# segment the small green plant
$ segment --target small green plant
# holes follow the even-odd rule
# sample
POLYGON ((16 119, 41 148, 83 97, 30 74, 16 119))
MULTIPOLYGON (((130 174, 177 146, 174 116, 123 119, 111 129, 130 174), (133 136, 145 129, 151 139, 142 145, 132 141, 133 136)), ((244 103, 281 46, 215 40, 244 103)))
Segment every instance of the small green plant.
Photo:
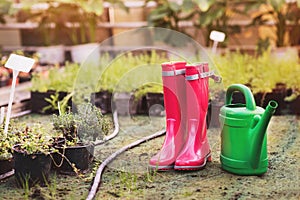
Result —
POLYGON ((73 91, 74 80, 76 77, 79 69, 79 65, 75 63, 72 63, 66 62, 65 66, 61 68, 57 66, 50 68, 48 72, 33 73, 33 76, 31 81, 32 83, 31 91, 45 92, 50 91, 65 92, 69 92, 69 93, 73 91))
POLYGON ((11 134, 15 134, 19 138, 18 145, 18 150, 28 155, 38 153, 42 153, 46 155, 49 155, 53 150, 52 146, 53 142, 53 139, 42 125, 38 123, 33 124, 29 126, 25 124, 21 123, 18 123, 16 127, 11 130, 11 134))
POLYGON ((168 60, 164 54, 159 54, 154 51, 150 53, 146 53, 137 55, 133 55, 132 53, 128 53, 115 58, 107 67, 103 73, 100 80, 99 79, 98 87, 101 90, 106 90, 111 92, 115 91, 120 92, 135 92, 139 87, 143 87, 143 84, 151 82, 156 83, 161 83, 161 69, 160 64, 168 60))
POLYGON ((154 170, 148 169, 146 173, 144 174, 144 178, 145 182, 150 182, 150 183, 154 182, 155 178, 157 174, 157 170, 154 170))
MULTIPOLYGON (((266 93, 271 92, 276 86, 276 84, 281 83, 285 84, 289 88, 291 88, 295 91, 297 91, 299 87, 299 79, 297 75, 298 70, 299 66, 297 53, 291 50, 286 51, 283 56, 279 57, 275 57, 270 50, 263 52, 263 54, 256 57, 244 54, 238 53, 228 53, 224 56, 217 55, 213 57, 215 62, 218 67, 225 88, 232 84, 239 83, 249 85, 251 89, 254 94, 259 93, 266 93)), ((211 91, 214 91, 214 85, 211 85, 211 91)))
MULTIPOLYGON (((6 160, 12 158, 11 150, 13 146, 14 145, 20 141, 20 138, 17 136, 13 134, 8 134, 7 138, 4 133, 4 124, 1 124, 0 127, 0 160, 6 160)), ((16 122, 13 120, 11 120, 10 123, 8 131, 10 133, 12 132, 12 128, 15 126, 16 122)))
POLYGON ((58 181, 57 183, 57 178, 56 174, 52 175, 50 178, 50 182, 45 179, 45 183, 47 187, 49 192, 50 192, 50 199, 57 199, 57 187, 58 181))
POLYGON ((22 187, 24 190, 24 200, 29 200, 30 189, 29 184, 30 175, 28 174, 26 174, 24 178, 24 180, 22 180, 22 187))
POLYGON ((134 173, 126 172, 120 171, 122 172, 118 172, 119 177, 121 185, 123 186, 121 187, 125 189, 129 192, 138 190, 137 189, 137 182, 138 176, 134 173))
POLYGON ((222 84, 223 82, 225 88, 234 83, 248 84, 250 81, 252 75, 251 72, 251 62, 254 58, 248 55, 242 54, 239 52, 235 52, 237 53, 228 53, 224 56, 216 55, 212 58, 218 67, 220 71, 220 75, 222 76, 222 84))
POLYGON ((111 127, 110 122, 104 118, 99 108, 96 107, 90 103, 85 103, 78 106, 78 112, 74 114, 74 113, 70 112, 62 113, 59 115, 53 115, 53 122, 54 130, 60 132, 67 141, 68 146, 75 145, 79 142, 89 143, 98 139, 101 140, 106 135, 107 135, 111 127))
POLYGON ((49 103, 49 105, 44 107, 42 110, 42 113, 44 113, 49 110, 53 111, 57 111, 65 113, 68 107, 69 109, 68 104, 73 95, 73 92, 68 94, 61 100, 59 98, 59 94, 58 92, 54 93, 56 94, 50 95, 50 98, 45 98, 45 101, 49 103))
POLYGON ((155 93, 162 94, 163 92, 163 88, 162 84, 152 83, 148 84, 147 84, 135 91, 134 95, 135 97, 135 99, 139 99, 143 97, 145 94, 150 93, 155 93))

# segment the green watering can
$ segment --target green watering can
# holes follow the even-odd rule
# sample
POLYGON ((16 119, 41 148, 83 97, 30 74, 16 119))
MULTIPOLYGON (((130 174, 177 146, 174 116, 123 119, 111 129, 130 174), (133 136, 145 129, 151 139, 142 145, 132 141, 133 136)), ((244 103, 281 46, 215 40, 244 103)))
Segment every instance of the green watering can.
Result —
POLYGON ((266 172, 268 167, 267 146, 267 139, 266 130, 269 122, 278 105, 276 101, 270 101, 265 111, 263 108, 256 106, 254 98, 249 88, 241 84, 233 84, 228 89, 226 93, 226 100, 225 104, 220 111, 220 121, 223 126, 221 134, 221 152, 220 159, 222 168, 227 171, 235 174, 244 175, 260 175, 266 172), (245 96, 246 104, 231 104, 232 94, 237 91, 241 92, 245 96))

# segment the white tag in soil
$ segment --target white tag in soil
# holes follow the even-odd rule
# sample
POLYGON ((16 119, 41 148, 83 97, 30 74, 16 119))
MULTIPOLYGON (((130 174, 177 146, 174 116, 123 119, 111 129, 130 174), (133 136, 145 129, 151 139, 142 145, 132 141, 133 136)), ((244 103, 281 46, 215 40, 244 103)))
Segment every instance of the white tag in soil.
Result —
POLYGON ((212 31, 210 35, 210 39, 214 41, 221 42, 223 42, 225 39, 225 33, 217 31, 212 31))
POLYGON ((11 54, 5 65, 5 67, 19 71, 25 72, 29 72, 33 65, 34 65, 35 61, 34 59, 18 55, 14 54, 11 54))
POLYGON ((35 61, 34 59, 21 56, 15 54, 11 54, 5 65, 5 67, 12 69, 13 69, 13 77, 11 89, 9 102, 7 112, 4 131, 5 136, 6 136, 8 129, 9 122, 11 113, 12 106, 14 95, 15 90, 16 82, 17 77, 20 71, 25 72, 29 72, 33 65, 34 65, 35 61))
POLYGON ((211 32, 210 35, 210 39, 214 41, 213 44, 212 49, 212 53, 216 54, 217 52, 217 48, 218 42, 223 42, 225 39, 225 33, 217 31, 215 31, 215 30, 211 32))

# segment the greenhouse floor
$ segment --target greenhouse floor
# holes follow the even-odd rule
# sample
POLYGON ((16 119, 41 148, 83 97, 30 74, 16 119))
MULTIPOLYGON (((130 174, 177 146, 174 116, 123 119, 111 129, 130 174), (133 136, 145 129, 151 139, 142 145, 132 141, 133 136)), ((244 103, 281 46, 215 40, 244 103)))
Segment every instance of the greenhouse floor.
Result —
MULTIPOLYGON (((268 145, 269 167, 268 172, 261 176, 240 176, 231 174, 226 172, 221 169, 219 160, 220 148, 220 129, 216 128, 209 129, 208 136, 212 151, 213 161, 200 171, 191 171, 177 172, 173 171, 163 172, 149 172, 147 167, 150 157, 156 153, 161 147, 164 137, 160 137, 145 143, 122 154, 107 167, 103 174, 101 184, 95 199, 300 199, 300 193, 299 169, 300 163, 300 117, 289 115, 284 116, 274 116, 269 124, 268 133, 268 145)), ((18 188, 15 184, 14 176, 1 181, 0 186, 0 199, 85 199, 87 195, 97 168, 102 161, 112 153, 118 149, 136 140, 162 129, 165 121, 164 117, 154 117, 138 116, 136 117, 120 117, 119 120, 121 131, 117 137, 97 147, 96 146, 95 161, 89 173, 78 176, 71 176, 52 173, 48 186, 44 187, 36 186, 29 189, 18 188)), ((29 115, 19 119, 29 122, 38 120, 46 123, 51 116, 29 115)))

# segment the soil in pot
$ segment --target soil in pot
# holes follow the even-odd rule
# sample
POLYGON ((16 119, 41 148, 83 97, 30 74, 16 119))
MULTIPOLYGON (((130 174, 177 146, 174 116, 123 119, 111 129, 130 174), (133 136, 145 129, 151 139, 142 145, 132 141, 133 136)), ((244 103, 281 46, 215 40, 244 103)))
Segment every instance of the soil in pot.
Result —
POLYGON ((51 156, 40 153, 27 155, 19 150, 19 146, 18 145, 13 147, 13 155, 15 164, 14 169, 15 167, 15 177, 18 185, 22 187, 26 182, 27 181, 28 181, 29 186, 33 186, 35 184, 40 183, 41 185, 45 185, 46 181, 48 181, 49 173, 50 175, 51 163, 51 156))
POLYGON ((60 152, 58 153, 54 153, 53 156, 53 162, 54 168, 56 168, 59 172, 64 174, 75 175, 76 173, 72 165, 80 172, 85 173, 89 169, 89 165, 91 162, 93 158, 94 148, 94 146, 90 144, 88 145, 78 144, 78 146, 63 147, 62 145, 58 145, 54 147, 60 152))
POLYGON ((14 167, 14 162, 13 158, 10 158, 6 160, 0 160, 0 175, 3 174, 4 174, 11 171, 14 167))

